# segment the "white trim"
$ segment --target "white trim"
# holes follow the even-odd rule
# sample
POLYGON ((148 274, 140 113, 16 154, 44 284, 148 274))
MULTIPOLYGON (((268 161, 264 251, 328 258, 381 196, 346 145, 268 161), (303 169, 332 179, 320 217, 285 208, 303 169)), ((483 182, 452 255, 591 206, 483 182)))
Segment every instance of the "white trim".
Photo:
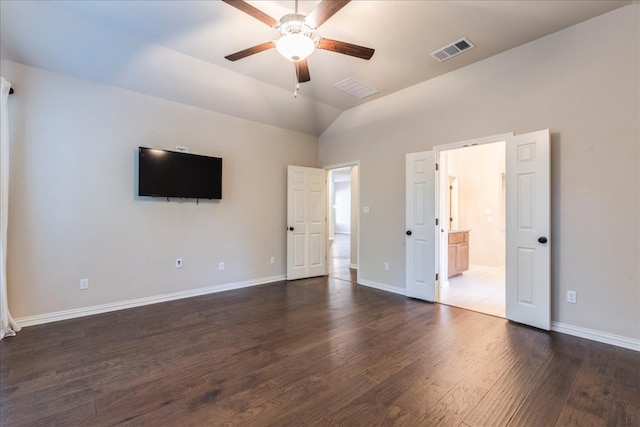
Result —
POLYGON ((70 319, 109 312, 136 307, 204 295, 265 284, 286 280, 284 275, 252 280, 211 286, 166 294, 123 301, 49 313, 15 319, 20 326, 24 327, 70 319))
POLYGON ((352 269, 357 270, 358 268, 357 264, 350 263, 348 267, 350 269, 352 269))
MULTIPOLYGON (((286 280, 285 276, 274 276, 255 280, 217 285, 185 291, 112 303, 19 318, 15 319, 21 327, 25 327, 109 312, 198 296, 282 281, 286 280)), ((640 340, 558 322, 552 320, 551 327, 552 331, 587 339, 640 352, 640 340)), ((405 289, 365 279, 360 279, 357 284, 400 295, 406 296, 405 289)))
POLYGON ((631 350, 640 351, 640 340, 590 329, 563 323, 554 321, 551 321, 551 330, 554 331, 570 335, 620 347, 626 348, 631 350))
POLYGON ((329 165, 322 166, 322 168, 328 170, 339 169, 354 166, 359 166, 360 162, 359 160, 353 160, 355 161, 351 161, 337 164, 329 165))
MULTIPOLYGON (((640 352, 640 339, 636 339, 599 331, 572 325, 554 321, 551 321, 551 331, 553 331, 569 335, 587 339, 597 342, 616 346, 640 352)), ((360 279, 357 284, 397 294, 406 296, 405 289, 365 279, 360 279)))
POLYGON ((504 141, 509 137, 513 137, 514 133, 512 132, 502 134, 479 138, 472 139, 464 141, 457 142, 439 145, 433 147, 433 150, 437 153, 441 151, 445 151, 469 146, 474 145, 479 145, 504 141))
POLYGON ((404 288, 393 286, 386 284, 365 279, 360 278, 357 282, 358 286, 359 285, 365 286, 384 291, 401 295, 406 296, 406 292, 404 288))

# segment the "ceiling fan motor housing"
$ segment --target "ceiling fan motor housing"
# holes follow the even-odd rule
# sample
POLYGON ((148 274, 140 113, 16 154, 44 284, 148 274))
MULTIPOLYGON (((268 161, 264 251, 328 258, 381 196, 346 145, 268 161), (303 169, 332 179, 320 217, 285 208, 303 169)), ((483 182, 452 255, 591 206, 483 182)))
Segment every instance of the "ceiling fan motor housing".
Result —
POLYGON ((303 35, 310 38, 314 30, 314 29, 309 26, 305 21, 306 16, 301 14, 294 13, 285 15, 280 19, 278 27, 277 27, 281 34, 282 35, 294 34, 298 34, 303 35))

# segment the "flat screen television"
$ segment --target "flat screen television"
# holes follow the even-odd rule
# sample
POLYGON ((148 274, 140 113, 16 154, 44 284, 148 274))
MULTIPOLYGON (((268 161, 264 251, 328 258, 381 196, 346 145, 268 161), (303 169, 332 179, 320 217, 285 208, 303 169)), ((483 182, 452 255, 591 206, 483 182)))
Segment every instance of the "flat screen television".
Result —
POLYGON ((141 147, 139 147, 138 164, 138 196, 207 199, 222 199, 222 158, 141 147))

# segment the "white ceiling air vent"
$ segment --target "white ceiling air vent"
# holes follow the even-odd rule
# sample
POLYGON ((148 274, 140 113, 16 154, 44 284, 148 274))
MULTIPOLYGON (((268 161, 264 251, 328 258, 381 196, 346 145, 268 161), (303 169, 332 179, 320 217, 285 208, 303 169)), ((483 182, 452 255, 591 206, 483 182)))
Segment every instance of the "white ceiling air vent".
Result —
POLYGON ((334 87, 362 99, 375 94, 379 93, 379 90, 373 88, 363 83, 352 78, 348 78, 346 79, 334 84, 333 87, 334 87))
POLYGON ((453 43, 435 51, 430 55, 439 61, 442 62, 452 57, 456 56, 465 51, 475 47, 467 38, 463 38, 453 43))

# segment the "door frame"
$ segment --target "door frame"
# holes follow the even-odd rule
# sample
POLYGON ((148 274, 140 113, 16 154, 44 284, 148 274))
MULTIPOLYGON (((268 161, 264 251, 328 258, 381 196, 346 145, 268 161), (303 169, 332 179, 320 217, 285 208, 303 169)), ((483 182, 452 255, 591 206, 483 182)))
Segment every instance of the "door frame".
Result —
MULTIPOLYGON (((361 174, 361 165, 359 160, 322 166, 327 172, 334 169, 357 166, 357 187, 355 192, 356 194, 356 214, 357 222, 356 226, 357 230, 356 235, 356 257, 357 261, 356 276, 356 283, 359 284, 360 276, 360 244, 361 202, 360 192, 361 174)), ((329 244, 329 232, 328 228, 329 209, 333 209, 329 204, 329 183, 327 179, 327 216, 326 227, 325 252, 328 258, 329 244)), ((326 275, 329 275, 329 262, 326 262, 326 275)), ((353 182, 351 183, 351 191, 352 199, 354 193, 353 182)), ((350 243, 350 255, 353 249, 350 243)), ((351 231, 353 234, 353 224, 351 224, 351 231)))
MULTIPOLYGON (((441 231, 437 240, 437 254, 439 255, 437 268, 439 273, 439 285, 448 286, 448 279, 447 275, 448 265, 448 238, 449 225, 446 210, 446 195, 448 183, 448 179, 442 179, 437 183, 436 194, 436 213, 437 217, 442 219, 439 222, 441 231)), ((513 137, 515 133, 511 132, 496 135, 440 145, 433 147, 436 162, 439 166, 439 172, 441 176, 448 177, 448 171, 446 165, 447 151, 474 146, 501 142, 513 137)), ((440 294, 436 291, 437 301, 440 302, 440 294)))

